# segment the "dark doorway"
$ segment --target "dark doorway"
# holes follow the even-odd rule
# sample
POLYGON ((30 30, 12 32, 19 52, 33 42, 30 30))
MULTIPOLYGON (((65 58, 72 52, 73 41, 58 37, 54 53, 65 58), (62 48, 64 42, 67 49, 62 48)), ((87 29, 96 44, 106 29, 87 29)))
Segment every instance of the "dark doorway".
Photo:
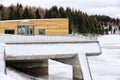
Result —
POLYGON ((14 34, 16 32, 13 30, 5 30, 5 34, 14 34))

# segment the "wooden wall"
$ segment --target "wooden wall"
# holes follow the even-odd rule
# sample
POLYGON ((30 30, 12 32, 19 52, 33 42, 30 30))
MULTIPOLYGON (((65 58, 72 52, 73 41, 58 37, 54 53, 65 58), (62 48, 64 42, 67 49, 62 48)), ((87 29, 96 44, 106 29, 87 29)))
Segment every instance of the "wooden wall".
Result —
POLYGON ((0 21, 0 34, 4 34, 4 31, 10 29, 14 29, 15 30, 15 34, 19 33, 16 31, 18 31, 17 28, 18 30, 18 25, 30 25, 34 26, 34 33, 35 35, 39 35, 39 29, 45 29, 45 35, 52 35, 57 36, 55 35, 64 36, 69 34, 69 27, 68 23, 69 25, 68 21, 69 23, 68 19, 37 19, 39 20, 36 19, 34 20, 28 20, 27 22, 21 21, 23 20, 19 21, 20 20, 16 21, 11 21, 13 20, 9 21, 0 21))
POLYGON ((5 30, 15 30, 15 34, 17 34, 17 30, 18 22, 0 22, 0 34, 4 34, 5 30))

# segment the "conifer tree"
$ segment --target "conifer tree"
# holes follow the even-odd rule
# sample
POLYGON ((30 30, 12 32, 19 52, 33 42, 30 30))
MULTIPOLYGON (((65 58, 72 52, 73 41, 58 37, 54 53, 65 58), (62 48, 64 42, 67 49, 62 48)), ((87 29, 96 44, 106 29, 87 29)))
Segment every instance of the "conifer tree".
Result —
POLYGON ((36 19, 40 19, 41 18, 38 8, 35 13, 36 17, 36 19))
POLYGON ((3 7, 4 9, 3 5, 0 5, 0 18, 2 21, 4 13, 3 12, 3 7))
POLYGON ((22 19, 23 9, 22 5, 17 3, 17 9, 16 7, 17 11, 16 9, 16 15, 17 19, 22 19))
POLYGON ((59 8, 59 13, 61 18, 66 18, 66 14, 64 8, 62 7, 59 8))
POLYGON ((23 15, 23 19, 29 19, 29 13, 28 8, 27 6, 24 10, 23 15))
POLYGON ((16 12, 13 5, 12 4, 9 8, 10 12, 9 13, 9 18, 7 19, 11 20, 16 19, 16 12))

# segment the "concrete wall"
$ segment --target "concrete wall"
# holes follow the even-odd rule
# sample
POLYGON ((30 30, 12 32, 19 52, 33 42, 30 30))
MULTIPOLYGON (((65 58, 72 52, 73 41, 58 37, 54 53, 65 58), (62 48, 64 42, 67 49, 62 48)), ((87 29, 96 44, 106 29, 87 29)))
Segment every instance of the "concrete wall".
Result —
POLYGON ((0 72, 2 73, 6 73, 5 65, 6 67, 5 62, 5 58, 4 49, 5 51, 4 46, 5 48, 4 44, 0 43, 0 72))
POLYGON ((78 55, 75 56, 71 58, 67 58, 57 59, 53 59, 55 60, 63 63, 68 64, 73 66, 73 80, 83 80, 83 77, 81 68, 80 64, 81 65, 79 60, 77 56, 78 55))

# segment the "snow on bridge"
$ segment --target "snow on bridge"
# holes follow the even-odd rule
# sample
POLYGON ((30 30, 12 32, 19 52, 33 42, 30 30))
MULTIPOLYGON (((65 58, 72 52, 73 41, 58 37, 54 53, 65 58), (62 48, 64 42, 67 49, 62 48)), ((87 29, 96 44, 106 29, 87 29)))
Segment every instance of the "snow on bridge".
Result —
MULTIPOLYGON (((93 41, 87 40, 89 41, 78 41, 80 40, 72 41, 68 40, 64 41, 57 41, 53 40, 51 41, 47 40, 49 41, 31 42, 15 42, 6 42, 6 44, 4 45, 0 45, 3 47, 3 51, 0 54, 5 54, 5 57, 6 65, 10 66, 23 72, 30 75, 35 76, 39 76, 48 75, 48 67, 49 67, 48 63, 48 59, 56 60, 57 61, 68 64, 73 66, 73 80, 92 80, 92 76, 90 71, 89 64, 87 60, 87 56, 92 56, 99 55, 101 54, 101 50, 99 44, 99 42, 94 40, 93 41)), ((4 67, 5 69, 5 65, 3 65, 4 67)))
POLYGON ((96 35, 87 35, 85 36, 81 35, 77 35, 77 33, 75 37, 75 35, 63 36, 39 36, 41 35, 35 36, 29 36, 21 35, 17 35, 3 34, 4 35, 0 35, 0 42, 10 43, 14 42, 12 43, 20 43, 25 42, 23 43, 27 42, 26 43, 30 42, 28 43, 32 42, 30 43, 34 42, 32 43, 39 42, 49 42, 47 41, 52 42, 61 42, 76 41, 96 41, 97 39, 96 35))

